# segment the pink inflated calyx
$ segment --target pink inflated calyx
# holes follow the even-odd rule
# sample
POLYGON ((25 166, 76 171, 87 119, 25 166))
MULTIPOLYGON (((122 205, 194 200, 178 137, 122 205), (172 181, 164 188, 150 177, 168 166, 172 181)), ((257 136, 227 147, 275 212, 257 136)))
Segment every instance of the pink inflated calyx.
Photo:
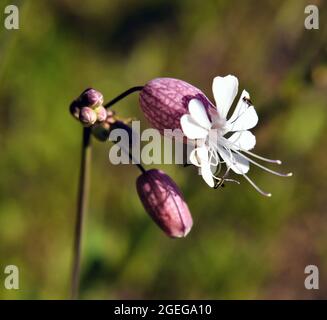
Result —
POLYGON ((138 193, 141 201, 145 209, 160 228, 169 236, 175 238, 185 237, 188 234, 192 227, 193 223, 192 217, 188 207, 179 189, 173 180, 163 172, 155 169, 151 169, 142 173, 138 178, 136 184, 138 193))
POLYGON ((153 127, 159 130, 162 135, 165 129, 181 129, 180 124, 180 118, 186 113, 188 113, 188 104, 190 100, 195 98, 201 100, 207 108, 212 105, 208 98, 204 94, 201 90, 186 82, 178 79, 170 78, 157 78, 148 82, 141 91, 139 98, 140 104, 145 116, 153 127))

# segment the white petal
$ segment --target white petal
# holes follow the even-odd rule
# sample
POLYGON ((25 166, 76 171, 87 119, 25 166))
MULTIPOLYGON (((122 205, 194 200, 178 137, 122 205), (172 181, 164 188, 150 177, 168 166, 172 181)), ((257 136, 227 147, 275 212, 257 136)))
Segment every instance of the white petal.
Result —
POLYGON ((188 105, 188 109, 193 119, 200 125, 205 128, 209 130, 211 127, 211 123, 208 118, 205 107, 201 101, 197 99, 191 99, 188 105))
POLYGON ((198 147, 192 150, 190 154, 190 162, 194 165, 200 167, 201 167, 203 163, 208 162, 208 150, 206 146, 200 146, 202 147, 198 147))
POLYGON ((241 149, 248 150, 253 149, 256 143, 256 139, 254 135, 249 131, 242 131, 240 132, 236 132, 230 137, 228 139, 232 144, 233 142, 233 147, 237 149, 241 149))
POLYGON ((208 162, 208 148, 204 145, 205 146, 198 147, 197 150, 197 154, 200 159, 201 162, 208 162))
POLYGON ((227 121, 226 126, 226 131, 224 132, 233 131, 238 131, 247 130, 252 128, 255 127, 258 121, 258 117, 256 112, 253 106, 249 106, 243 113, 241 113, 239 117, 232 122, 233 121, 227 121))
POLYGON ((212 188, 214 187, 214 181, 211 170, 210 164, 208 162, 204 162, 201 167, 201 174, 205 182, 212 188))
POLYGON ((205 138, 208 134, 208 130, 200 126, 190 115, 186 114, 181 117, 180 121, 181 127, 183 131, 187 138, 192 139, 201 139, 205 138))
POLYGON ((226 163, 227 167, 230 167, 235 173, 240 174, 246 174, 249 170, 249 161, 248 161, 239 155, 228 151, 224 148, 222 147, 218 147, 219 153, 222 158, 226 163))
POLYGON ((250 99, 250 97, 249 93, 245 90, 243 90, 239 100, 234 111, 232 115, 228 121, 231 122, 235 121, 239 116, 247 110, 249 106, 247 102, 243 100, 244 98, 249 99, 250 99))
POLYGON ((192 150, 189 157, 190 162, 195 166, 200 167, 201 165, 197 156, 197 148, 196 148, 192 150))
POLYGON ((222 117, 226 118, 229 110, 237 94, 238 88, 238 80, 235 76, 229 75, 225 77, 215 77, 213 81, 212 89, 217 108, 222 117))
POLYGON ((212 175, 210 162, 209 164, 208 160, 209 158, 208 153, 208 149, 206 146, 203 146, 193 149, 190 155, 190 162, 196 166, 201 167, 201 174, 204 180, 210 187, 214 187, 214 179, 212 175))

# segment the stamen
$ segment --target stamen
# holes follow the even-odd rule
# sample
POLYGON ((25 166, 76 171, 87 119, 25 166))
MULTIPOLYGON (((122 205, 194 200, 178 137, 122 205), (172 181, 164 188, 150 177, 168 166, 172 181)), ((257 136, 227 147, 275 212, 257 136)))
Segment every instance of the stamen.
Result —
POLYGON ((289 177, 293 175, 293 173, 289 173, 285 174, 277 172, 266 167, 260 164, 248 157, 244 155, 240 152, 234 149, 233 150, 233 151, 247 160, 255 165, 268 172, 278 176, 285 177, 289 177))
POLYGON ((225 163, 225 161, 221 159, 220 160, 218 146, 216 142, 209 141, 209 147, 213 149, 217 157, 219 163, 221 164, 225 163))
POLYGON ((222 185, 224 181, 223 179, 215 177, 217 180, 218 178, 218 182, 214 185, 214 189, 216 189, 221 186, 222 186, 222 185))
POLYGON ((273 195, 270 193, 265 192, 258 187, 246 174, 242 174, 245 179, 261 194, 265 196, 270 197, 273 195))
POLYGON ((218 183, 213 187, 216 189, 221 186, 223 186, 223 184, 229 172, 230 168, 227 168, 226 172, 225 173, 221 178, 217 177, 215 177, 218 181, 218 183))
POLYGON ((246 153, 254 157, 263 161, 271 163, 275 163, 279 165, 283 164, 282 163, 282 161, 280 160, 269 159, 258 155, 254 153, 247 150, 243 149, 240 148, 241 151, 246 153))
POLYGON ((250 155, 256 158, 266 162, 273 163, 275 163, 281 166, 282 162, 281 160, 276 160, 263 157, 256 154, 245 149, 239 147, 239 146, 225 138, 224 137, 225 142, 233 146, 241 151, 250 155))
POLYGON ((213 175, 214 178, 218 178, 216 176, 220 173, 222 166, 220 162, 219 162, 215 173, 213 175))
POLYGON ((213 176, 214 179, 218 180, 218 183, 213 187, 216 189, 221 186, 223 186, 223 184, 225 181, 229 182, 233 182, 239 184, 240 184, 240 182, 236 180, 232 179, 227 179, 226 177, 228 176, 230 169, 230 167, 228 167, 225 172, 223 176, 221 178, 214 175, 213 176))
POLYGON ((242 175, 256 190, 261 194, 268 197, 272 197, 270 196, 273 194, 265 192, 258 187, 247 175, 242 172, 243 171, 239 169, 237 165, 235 165, 240 171, 242 175))
POLYGON ((228 179, 230 178, 226 179, 223 179, 228 182, 233 182, 239 184, 241 183, 239 181, 234 179, 228 179))

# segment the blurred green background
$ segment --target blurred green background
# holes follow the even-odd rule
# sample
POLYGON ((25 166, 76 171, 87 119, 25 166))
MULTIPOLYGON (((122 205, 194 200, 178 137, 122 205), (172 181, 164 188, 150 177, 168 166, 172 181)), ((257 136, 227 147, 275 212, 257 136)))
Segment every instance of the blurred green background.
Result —
MULTIPOLYGON (((81 137, 81 126, 68 113, 69 103, 84 89, 91 86, 103 92, 106 102, 130 87, 160 76, 180 78, 200 88, 212 99, 211 84, 215 75, 236 74, 240 79, 240 89, 246 88, 250 92, 260 120, 254 131, 257 137, 256 153, 284 160, 283 171, 294 171, 294 177, 286 179, 273 176, 253 167, 249 174, 263 189, 274 193, 271 199, 262 197, 244 180, 240 186, 230 184, 224 189, 212 190, 207 187, 194 169, 175 165, 158 166, 169 174, 180 186, 193 214, 194 227, 185 239, 172 240, 164 235, 146 214, 136 194, 135 181, 140 172, 133 166, 113 166, 108 159, 109 143, 94 142, 90 202, 85 229, 82 269, 81 299, 146 298, 242 299, 259 298, 303 298, 318 299, 327 297, 327 196, 326 108, 327 96, 327 1, 288 0, 203 1, 149 0, 30 1, 0 0, 0 12, 9 4, 18 4, 20 11, 20 30, 7 31, 3 26, 5 14, 0 14, 0 285, 5 277, 3 272, 5 265, 16 264, 20 271, 20 290, 7 290, 1 284, 0 297, 4 299, 64 299, 69 296, 70 274, 81 137), (305 290, 304 285, 304 267, 310 264, 318 265, 320 272, 320 290, 305 290), (317 4, 320 11, 320 30, 304 29, 304 9, 307 4, 317 4)), ((148 125, 140 111, 136 93, 114 107, 121 116, 131 116, 142 120, 145 129, 148 125)))

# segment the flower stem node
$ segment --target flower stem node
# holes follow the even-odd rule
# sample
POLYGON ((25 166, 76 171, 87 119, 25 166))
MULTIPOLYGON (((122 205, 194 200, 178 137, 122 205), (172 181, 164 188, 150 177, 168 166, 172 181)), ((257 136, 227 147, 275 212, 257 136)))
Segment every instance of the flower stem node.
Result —
POLYGON ((172 179, 162 171, 156 169, 152 169, 142 173, 136 181, 137 191, 141 201, 145 209, 157 225, 169 236, 175 238, 185 237, 191 230, 193 223, 192 217, 188 207, 178 187, 172 179))

